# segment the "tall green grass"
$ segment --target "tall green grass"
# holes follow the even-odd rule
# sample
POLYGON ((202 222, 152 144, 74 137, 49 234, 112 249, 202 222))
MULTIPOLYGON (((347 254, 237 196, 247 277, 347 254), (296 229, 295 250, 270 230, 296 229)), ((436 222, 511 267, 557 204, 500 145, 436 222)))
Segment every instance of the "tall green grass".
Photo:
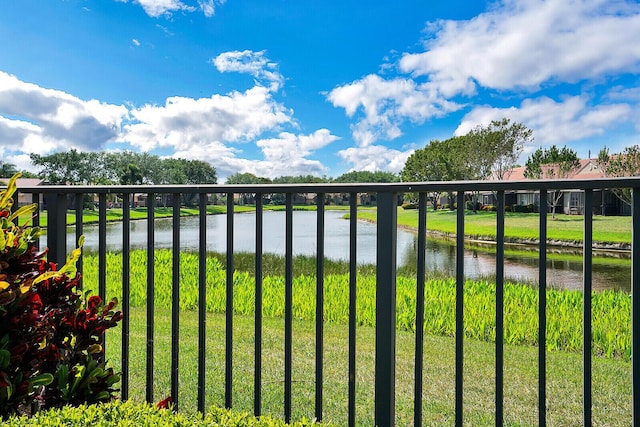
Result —
MULTIPOLYGON (((596 355, 629 360, 631 355, 631 301, 629 295, 614 291, 593 293, 593 351, 596 355)), ((574 352, 582 351, 582 292, 547 289, 547 349, 574 352)), ((505 343, 530 346, 537 344, 538 317, 538 290, 526 285, 507 283, 505 287, 505 343)), ((495 284, 482 280, 465 282, 464 307, 465 337, 485 341, 495 341, 495 284)), ((425 319, 424 328, 427 333, 445 336, 455 336, 455 280, 442 278, 428 280, 425 291, 425 319)), ((349 276, 345 274, 327 274, 324 282, 325 304, 324 318, 328 323, 347 324, 349 314, 349 276)), ((295 276, 293 286, 293 317, 302 320, 315 320, 316 276, 307 272, 295 276)), ((180 264, 180 310, 196 310, 198 302, 198 254, 182 252, 180 264)), ((226 301, 226 272, 223 264, 216 256, 207 256, 207 312, 224 313, 226 301)), ((397 280, 397 325, 400 330, 415 331, 416 287, 415 278, 399 276, 397 280)), ((157 250, 155 254, 155 303, 157 307, 171 308, 172 255, 170 250, 157 250)), ((358 325, 375 326, 375 276, 371 274, 359 274, 357 278, 356 316, 358 325)), ((241 315, 253 315, 255 308, 255 280, 248 271, 235 271, 234 276, 234 313, 241 315)), ((271 317, 282 317, 284 313, 284 277, 280 275, 266 275, 263 279, 263 315, 271 317)), ((137 307, 146 305, 146 251, 131 251, 131 305, 137 307)), ((121 297, 122 253, 108 253, 107 258, 107 271, 108 295, 121 297)), ((84 264, 84 288, 97 291, 98 275, 97 256, 85 253, 84 264)))

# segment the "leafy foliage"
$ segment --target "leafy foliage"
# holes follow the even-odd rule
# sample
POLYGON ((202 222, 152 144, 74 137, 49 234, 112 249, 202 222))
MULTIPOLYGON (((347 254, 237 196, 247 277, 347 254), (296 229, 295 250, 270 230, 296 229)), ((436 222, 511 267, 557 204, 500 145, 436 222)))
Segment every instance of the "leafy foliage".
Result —
MULTIPOLYGON (((631 353, 631 297, 626 293, 614 291, 593 292, 593 350, 595 354, 629 360, 631 353)), ((549 334, 546 343, 548 350, 582 351, 582 291, 547 289, 547 321, 549 334)), ((505 342, 514 345, 536 345, 538 341, 536 324, 538 309, 538 289, 522 284, 505 285, 505 342)), ((495 336, 495 284, 485 280, 470 280, 465 283, 465 337, 492 342, 495 336)), ((425 332, 439 335, 452 336, 455 332, 455 312, 451 310, 455 303, 456 286, 455 279, 432 278, 426 283, 425 298, 429 303, 425 313, 425 332)), ((349 274, 340 274, 326 274, 324 279, 325 305, 325 321, 341 324, 349 323, 349 274)), ((282 258, 274 256, 269 264, 265 261, 263 275, 263 315, 282 318, 285 310, 284 305, 285 280, 281 271, 272 271, 268 264, 284 265, 282 258)), ((224 255, 208 254, 207 259, 207 295, 206 308, 208 312, 223 314, 226 310, 226 271, 224 267, 224 255)), ((293 286, 293 316, 297 319, 314 320, 315 316, 316 276, 308 270, 306 274, 295 275, 293 286)), ((180 310, 198 310, 198 253, 183 252, 180 261, 181 269, 180 310)), ((415 332, 416 306, 415 277, 399 275, 397 282, 397 328, 415 332)), ((357 274, 357 300, 356 315, 358 325, 375 326, 375 271, 364 270, 357 274)), ((255 313, 255 279, 249 271, 235 270, 234 275, 234 314, 250 316, 255 313)), ((134 250, 131 254, 131 306, 146 305, 146 251, 134 250)), ((171 276, 171 250, 155 250, 155 277, 171 276)), ((97 287, 98 256, 89 254, 84 259, 85 287, 97 287)), ((156 280, 155 307, 171 308, 171 284, 166 281, 156 280)), ((107 262, 114 277, 122 274, 122 255, 115 253, 107 253, 107 262)), ((117 294, 121 291, 121 281, 113 280, 114 286, 111 290, 117 294)), ((298 258, 294 262, 294 272, 303 268, 296 265, 298 258)), ((316 267, 313 259, 310 266, 316 267)))
POLYGON ((75 249, 66 264, 57 271, 55 264, 45 261, 46 251, 38 252, 34 244, 40 230, 26 225, 17 226, 13 219, 34 213, 38 205, 25 206, 12 213, 13 201, 11 197, 16 190, 15 175, 0 196, 0 417, 4 418, 13 413, 30 414, 34 407, 45 408, 87 402, 110 401, 114 396, 114 386, 120 376, 106 366, 101 341, 105 330, 115 326, 122 317, 121 312, 114 311, 115 299, 105 305, 99 296, 82 295, 77 289, 80 276, 75 268, 81 249, 75 249))
MULTIPOLYGON (((623 177, 640 176, 640 147, 636 145, 625 147, 622 153, 609 155, 609 151, 605 146, 600 152, 598 158, 598 163, 607 177, 623 177)), ((614 193, 621 200, 630 206, 632 194, 630 188, 613 189, 614 193)))
POLYGON ((47 425, 52 426, 72 425, 78 427, 108 427, 116 425, 121 426, 153 426, 162 427, 185 426, 203 427, 207 426, 234 427, 252 426, 257 427, 307 427, 323 425, 312 420, 305 419, 289 424, 266 415, 257 418, 247 413, 212 407, 206 414, 192 414, 176 413, 170 410, 157 408, 148 404, 137 404, 130 401, 124 402, 115 401, 107 404, 95 405, 84 405, 39 412, 30 418, 22 417, 11 417, 3 424, 8 427, 22 427, 47 425))
POLYGON ((384 183, 399 182, 400 180, 399 176, 391 172, 381 171, 377 171, 373 172, 369 171, 352 171, 343 174, 334 179, 332 182, 341 183, 384 183))
POLYGON ((73 149, 68 152, 62 152, 44 156, 37 154, 31 154, 31 160, 33 164, 42 167, 39 177, 52 184, 165 184, 215 184, 217 180, 216 169, 208 163, 198 160, 174 159, 163 159, 158 156, 146 153, 122 152, 81 152, 73 149))
MULTIPOLYGON (((580 161, 575 151, 565 146, 559 149, 554 145, 547 149, 540 148, 533 153, 526 162, 524 176, 531 179, 566 179, 580 168, 580 161)), ((563 195, 563 191, 553 190, 549 194, 548 205, 552 207, 552 217, 555 219, 556 207, 563 195)))

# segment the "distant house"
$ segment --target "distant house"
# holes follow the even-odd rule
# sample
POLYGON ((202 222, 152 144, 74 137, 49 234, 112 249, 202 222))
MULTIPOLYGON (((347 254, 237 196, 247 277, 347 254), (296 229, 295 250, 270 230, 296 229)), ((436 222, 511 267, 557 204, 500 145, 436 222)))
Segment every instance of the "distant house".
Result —
MULTIPOLYGON (((30 188, 46 184, 43 180, 36 178, 19 178, 16 180, 16 184, 18 192, 17 206, 22 206, 27 205, 33 203, 33 199, 31 193, 21 193, 20 190, 22 188, 30 188)), ((0 186, 5 188, 10 178, 2 178, 0 181, 0 186)), ((44 201, 44 197, 41 193, 39 196, 39 203, 42 208, 44 201)))
MULTIPOLYGON (((607 189, 600 189, 593 192, 594 198, 593 214, 600 215, 630 215, 630 207, 619 199, 616 195, 607 189)), ((568 214, 584 214, 584 190, 564 190, 561 197, 556 206, 556 212, 568 214)), ((505 206, 532 206, 535 213, 540 211, 540 191, 522 190, 505 193, 505 206)), ((596 179, 606 177, 595 159, 581 159, 579 168, 566 179, 596 179)), ((524 175, 525 167, 519 167, 513 169, 505 181, 517 181, 528 180, 524 175)), ((481 203, 486 204, 495 204, 495 196, 491 193, 483 193, 481 203)))

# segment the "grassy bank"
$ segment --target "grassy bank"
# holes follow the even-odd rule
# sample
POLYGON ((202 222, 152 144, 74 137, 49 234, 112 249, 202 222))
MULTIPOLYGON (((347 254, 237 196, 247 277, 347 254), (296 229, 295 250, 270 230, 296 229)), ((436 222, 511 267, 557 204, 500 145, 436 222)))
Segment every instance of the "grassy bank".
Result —
MULTIPOLYGON (((631 244, 631 217, 625 216, 594 216, 593 221, 593 242, 631 244)), ((533 213, 516 213, 506 212, 505 217, 505 238, 525 241, 539 239, 539 214, 533 213)), ((548 215, 547 228, 548 239, 573 242, 578 242, 583 240, 584 217, 580 215, 570 215, 558 214, 554 220, 548 215)), ((474 213, 468 211, 465 215, 465 236, 495 239, 496 233, 496 213, 481 211, 474 213)), ((456 233, 456 211, 442 210, 427 210, 427 230, 448 233, 456 233)), ((405 227, 417 229, 418 223, 418 211, 398 208, 398 224, 405 227)), ((372 210, 363 210, 358 212, 358 217, 363 220, 376 221, 376 212, 372 210)))
MULTIPOLYGON (((597 355, 630 360, 631 297, 623 292, 605 291, 593 294, 593 352, 597 355)), ((562 291, 549 289, 547 295, 548 349, 577 352, 582 350, 582 293, 577 291, 562 291)), ((537 344, 537 290, 525 285, 509 283, 505 286, 505 343, 532 346, 537 344)), ((465 337, 485 341, 493 341, 495 337, 495 285, 487 281, 468 281, 465 285, 465 337)), ((439 279, 428 280, 425 292, 425 329, 428 333, 444 336, 455 336, 455 283, 453 279, 439 279)), ((325 279, 325 321, 346 325, 349 312, 348 274, 332 274, 328 270, 325 279)), ((305 269, 306 274, 301 274, 296 265, 313 264, 311 259, 294 262, 293 316, 298 319, 311 320, 315 318, 315 297, 316 277, 305 269)), ((180 306, 182 310, 194 310, 197 306, 198 257, 196 253, 182 253, 181 257, 180 306)), ((415 278, 399 276, 397 282, 397 323, 400 330, 415 331, 415 278)), ((225 271, 221 262, 213 256, 207 258, 207 312, 220 313, 225 312, 225 271)), ((357 299, 356 316, 359 325, 371 326, 375 325, 375 275, 363 273, 357 276, 357 299)), ((171 295, 171 250, 157 250, 155 256, 155 303, 160 307, 170 307, 171 295)), ((265 268, 263 314, 270 317, 282 317, 284 310, 284 279, 282 275, 267 275, 274 267, 265 268)), ((254 315, 254 280, 249 272, 237 271, 234 276, 234 312, 239 315, 254 315)), ((146 305, 146 251, 132 251, 131 256, 131 305, 138 306, 146 305)), ((118 296, 121 292, 121 254, 108 254, 107 282, 111 285, 108 294, 118 296)), ((86 254, 84 264, 85 286, 95 290, 97 285, 97 258, 86 254)), ((265 265, 283 262, 281 258, 269 257, 265 265)))

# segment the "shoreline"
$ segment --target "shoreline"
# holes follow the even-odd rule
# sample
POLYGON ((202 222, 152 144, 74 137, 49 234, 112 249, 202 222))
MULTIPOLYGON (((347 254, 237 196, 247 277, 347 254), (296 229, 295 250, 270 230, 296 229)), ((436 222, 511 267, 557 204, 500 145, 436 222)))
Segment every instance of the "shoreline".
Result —
MULTIPOLYGON (((620 253, 622 252, 627 253, 631 253, 631 244, 627 243, 615 243, 593 242, 592 249, 601 252, 620 253)), ((556 248, 582 250, 583 246, 582 241, 567 241, 563 240, 547 239, 547 247, 556 248)), ((537 247, 540 243, 539 239, 522 239, 510 237, 505 237, 505 245, 514 246, 537 247)), ((494 236, 471 235, 465 234, 465 240, 471 243, 491 244, 496 245, 494 236)), ((427 235, 435 238, 449 240, 455 240, 457 234, 434 230, 427 230, 427 235)), ((418 228, 405 225, 398 225, 398 228, 407 231, 417 234, 418 228)), ((358 220, 376 224, 376 221, 365 219, 358 220)))

